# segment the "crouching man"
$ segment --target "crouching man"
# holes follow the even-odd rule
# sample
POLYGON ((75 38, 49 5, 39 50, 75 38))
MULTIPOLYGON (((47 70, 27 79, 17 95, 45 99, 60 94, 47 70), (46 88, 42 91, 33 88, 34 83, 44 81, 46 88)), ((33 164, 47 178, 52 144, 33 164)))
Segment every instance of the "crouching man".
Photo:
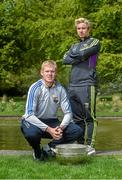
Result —
POLYGON ((57 66, 56 62, 52 60, 48 60, 43 62, 41 68, 40 73, 42 77, 41 79, 31 85, 29 89, 27 98, 25 114, 23 115, 21 123, 21 130, 25 138, 32 147, 33 151, 33 156, 35 160, 43 160, 44 156, 44 154, 40 146, 41 140, 41 138, 49 138, 53 139, 49 142, 48 146, 51 151, 55 150, 56 145, 63 144, 72 143, 80 137, 81 137, 82 133, 82 129, 72 121, 72 113, 70 104, 68 99, 67 94, 64 88, 61 84, 56 81, 57 66), (59 121, 58 117, 57 116, 57 111, 60 106, 64 115, 62 121, 59 121))

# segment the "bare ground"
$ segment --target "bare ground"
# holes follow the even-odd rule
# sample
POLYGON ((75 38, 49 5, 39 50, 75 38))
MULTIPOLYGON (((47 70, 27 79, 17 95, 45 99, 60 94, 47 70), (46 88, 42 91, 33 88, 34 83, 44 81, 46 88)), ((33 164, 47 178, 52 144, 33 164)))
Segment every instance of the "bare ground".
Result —
MULTIPOLYGON (((0 155, 31 155, 32 153, 32 151, 30 150, 0 150, 0 155)), ((122 150, 118 150, 112 151, 113 150, 109 151, 97 151, 96 154, 97 156, 104 155, 122 155, 122 150)))

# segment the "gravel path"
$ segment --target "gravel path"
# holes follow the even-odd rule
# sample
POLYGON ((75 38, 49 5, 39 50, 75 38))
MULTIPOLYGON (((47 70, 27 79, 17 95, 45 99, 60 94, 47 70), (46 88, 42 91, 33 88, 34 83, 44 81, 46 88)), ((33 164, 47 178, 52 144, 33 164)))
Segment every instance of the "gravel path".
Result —
MULTIPOLYGON (((30 150, 0 150, 0 155, 28 155, 32 154, 32 151, 30 150)), ((97 151, 96 155, 98 156, 105 155, 122 155, 122 150, 117 150, 115 151, 97 151)))
POLYGON ((32 154, 32 151, 26 150, 0 150, 0 155, 25 155, 32 154))
POLYGON ((113 150, 107 151, 108 150, 104 151, 97 151, 97 155, 122 155, 122 150, 117 150, 111 151, 113 150))

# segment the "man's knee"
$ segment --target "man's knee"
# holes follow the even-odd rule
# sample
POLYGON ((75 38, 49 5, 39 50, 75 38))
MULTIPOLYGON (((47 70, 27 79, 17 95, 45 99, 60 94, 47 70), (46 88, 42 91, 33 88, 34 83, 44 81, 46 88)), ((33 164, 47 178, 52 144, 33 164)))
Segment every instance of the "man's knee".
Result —
POLYGON ((83 136, 83 130, 80 126, 76 125, 77 127, 76 126, 77 132, 77 134, 78 138, 82 136, 83 136))
POLYGON ((78 137, 82 136, 83 132, 82 128, 76 124, 75 123, 71 123, 70 127, 69 128, 72 135, 73 136, 77 138, 80 138, 78 137))
POLYGON ((35 126, 26 121, 24 121, 21 125, 21 130, 23 134, 26 139, 35 139, 41 136, 41 132, 38 127, 35 126))

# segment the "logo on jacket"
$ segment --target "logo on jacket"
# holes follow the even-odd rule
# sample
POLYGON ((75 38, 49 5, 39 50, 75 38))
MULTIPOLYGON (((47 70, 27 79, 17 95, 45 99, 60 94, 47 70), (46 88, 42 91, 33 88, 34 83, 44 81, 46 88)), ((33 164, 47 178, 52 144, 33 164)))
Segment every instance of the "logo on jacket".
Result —
POLYGON ((54 93, 52 96, 54 102, 57 103, 58 103, 58 98, 54 93))

